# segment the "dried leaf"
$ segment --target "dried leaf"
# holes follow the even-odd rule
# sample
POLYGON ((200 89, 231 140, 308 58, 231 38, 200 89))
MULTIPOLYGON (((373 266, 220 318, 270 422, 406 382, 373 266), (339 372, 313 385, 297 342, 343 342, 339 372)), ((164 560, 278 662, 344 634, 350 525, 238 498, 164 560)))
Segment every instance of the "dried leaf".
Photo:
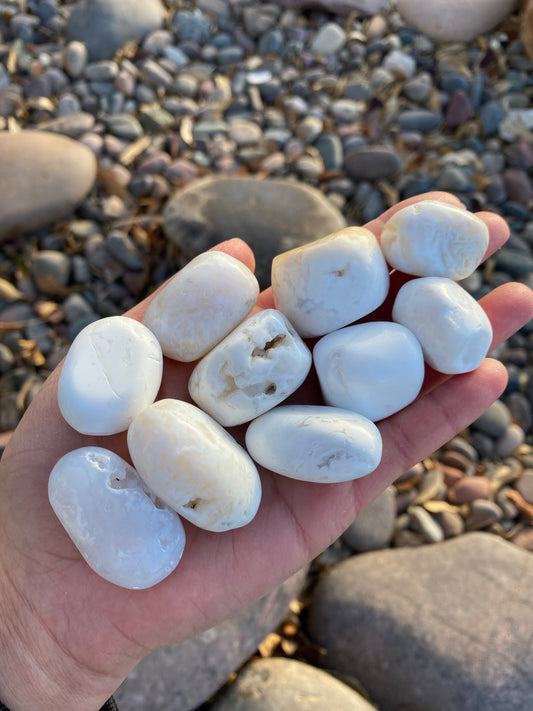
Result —
POLYGON ((296 640, 290 639, 282 639, 280 645, 284 653, 288 656, 294 656, 298 649, 299 644, 296 640))
POLYGON ((5 279, 0 278, 0 299, 4 300, 10 303, 21 300, 25 300, 26 298, 23 293, 18 290, 12 283, 5 279))
POLYGON ((516 507, 521 514, 527 518, 533 521, 533 504, 531 504, 524 499, 519 492, 511 488, 507 493, 508 498, 516 507))
POLYGON ((118 160, 122 165, 127 166, 131 164, 144 152, 151 142, 151 138, 145 134, 125 148, 119 156, 118 160))
POLYGON ((274 652, 279 646, 282 639, 280 635, 276 633, 272 633, 268 635, 258 647, 258 650, 262 658, 263 657, 268 657, 272 656, 274 652))
POLYGON ((190 116, 186 116, 182 118, 180 125, 180 136, 184 143, 188 146, 192 146, 194 142, 193 131, 193 121, 190 116))
POLYGON ((443 512, 460 513, 460 507, 452 505, 444 501, 436 500, 431 500, 423 503, 422 505, 429 513, 436 514, 443 512))

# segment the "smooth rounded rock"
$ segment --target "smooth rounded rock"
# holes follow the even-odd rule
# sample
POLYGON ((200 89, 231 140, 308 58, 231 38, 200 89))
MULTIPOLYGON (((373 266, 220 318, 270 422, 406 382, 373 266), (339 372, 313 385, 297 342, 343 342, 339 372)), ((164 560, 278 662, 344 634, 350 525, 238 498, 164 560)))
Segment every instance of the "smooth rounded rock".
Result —
POLYGON ((327 335, 318 341, 313 352, 313 358, 325 401, 329 405, 354 411, 373 421, 378 421, 402 409, 416 398, 421 388, 424 376, 424 366, 422 350, 414 335, 405 327, 390 322, 373 322, 348 327, 327 335))
POLYGON ((467 277, 479 266, 487 249, 489 240, 488 228, 481 219, 463 209, 437 201, 427 200, 400 209, 384 226, 381 237, 381 245, 386 259, 391 266, 405 273, 420 276, 440 276, 458 280, 467 277))
POLYGON ((173 571, 179 562, 185 546, 185 533, 178 515, 159 500, 144 484, 133 467, 113 452, 99 447, 84 447, 70 452, 61 458, 54 467, 49 478, 48 490, 51 506, 74 543, 90 567, 103 578, 126 588, 143 589, 158 583, 173 571))
POLYGON ((435 369, 445 374, 455 374, 469 372, 478 367, 487 354, 492 340, 492 328, 489 320, 483 309, 469 293, 450 279, 438 277, 425 277, 407 282, 398 292, 393 308, 392 316, 394 321, 403 325, 413 333, 421 344, 425 361, 435 369))
POLYGON ((261 486, 256 467, 246 452, 223 428, 197 407, 179 400, 163 399, 144 409, 131 424, 127 437, 129 452, 136 469, 151 490, 182 516, 197 526, 212 531, 224 531, 244 526, 252 520, 258 509, 261 497, 261 486))
POLYGON ((144 315, 143 322, 157 337, 165 355, 177 360, 188 362, 201 358, 219 342, 247 316, 255 304, 259 293, 259 285, 251 271, 237 259, 218 251, 211 251, 195 257, 153 298, 144 315))
POLYGON ((321 239, 277 256, 272 262, 272 287, 276 308, 283 312, 302 337, 321 336, 351 323, 374 311, 386 298, 389 287, 388 268, 376 238, 369 230, 361 227, 349 227, 321 239))
POLYGON ((376 426, 367 419, 351 411, 323 406, 299 405, 278 406, 253 421, 246 432, 246 446, 253 459, 267 469, 287 477, 304 481, 331 483, 354 480, 366 475, 376 469, 381 460, 382 446, 381 436, 376 426))
POLYGON ((149 329, 133 319, 121 316, 112 316, 89 324, 75 338, 63 364, 58 383, 58 402, 62 415, 72 427, 83 434, 94 435, 110 435, 126 430, 136 415, 155 400, 162 379, 163 357, 158 341, 149 329))

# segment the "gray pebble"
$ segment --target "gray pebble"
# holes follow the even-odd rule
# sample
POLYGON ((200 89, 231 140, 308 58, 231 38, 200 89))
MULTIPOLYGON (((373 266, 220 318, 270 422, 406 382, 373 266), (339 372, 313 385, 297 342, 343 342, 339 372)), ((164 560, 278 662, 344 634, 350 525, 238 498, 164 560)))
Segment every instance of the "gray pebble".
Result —
POLYGON ((162 87, 167 89, 172 85, 173 79, 170 73, 164 70, 157 62, 152 59, 147 59, 140 65, 140 72, 141 78, 149 84, 158 87, 162 87))
POLYGON ((76 337, 85 327, 99 319, 98 315, 94 314, 89 314, 69 324, 68 331, 68 337, 72 342, 76 337))
POLYGON ((115 136, 127 140, 134 140, 142 135, 143 131, 142 127, 138 119, 129 114, 119 114, 117 115, 104 117, 103 120, 108 130, 115 136))
POLYGON ((380 549, 387 547, 392 537, 396 515, 396 499, 394 487, 389 487, 381 494, 365 509, 360 513, 348 529, 343 533, 342 538, 354 551, 361 552, 380 549))
POLYGON ((425 133, 432 131, 441 125, 442 121, 442 115, 433 111, 419 109, 421 110, 407 110, 400 113, 398 117, 398 126, 404 131, 418 131, 425 133))
POLYGON ((463 168, 452 164, 447 164, 441 170, 436 181, 436 189, 455 193, 472 192, 476 189, 475 183, 470 178, 463 168))
POLYGON ((352 178, 356 180, 374 180, 390 177, 399 171, 403 161, 393 148, 389 148, 382 146, 369 146, 352 150, 345 154, 345 169, 352 178))
POLYGON ((433 87, 432 76, 427 72, 423 71, 406 81, 403 87, 404 94, 412 101, 418 104, 424 104, 429 98, 433 87))
POLYGON ((501 400, 496 400, 481 416, 472 423, 473 428, 480 431, 484 434, 497 438, 504 434, 511 422, 511 416, 509 410, 501 400))
POLYGON ((175 13, 172 22, 178 40, 194 42, 200 44, 208 42, 211 37, 211 20, 200 10, 197 9, 193 11, 181 10, 175 13))
POLYGON ((92 82, 103 82, 112 81, 117 77, 119 69, 115 61, 108 60, 102 60, 102 61, 91 63, 86 65, 84 75, 86 79, 92 82))
POLYGON ((144 130, 151 132, 155 132, 167 129, 174 125, 174 117, 171 113, 167 111, 161 106, 157 104, 152 104, 152 105, 141 108, 138 113, 140 122, 144 130))
POLYGON ((487 527, 499 521, 503 518, 503 511, 495 502, 483 499, 477 499, 471 503, 471 510, 465 521, 465 530, 470 531, 479 530, 487 527))
POLYGON ((26 339, 35 341, 37 347, 41 353, 45 356, 51 352, 54 344, 51 334, 51 331, 45 323, 33 323, 35 324, 30 324, 24 327, 24 335, 26 339))
POLYGON ((31 273, 37 287, 45 294, 54 294, 67 285, 69 280, 71 268, 70 258, 61 252, 48 250, 43 250, 37 254, 32 263, 31 268, 31 273))
POLYGON ((62 134, 69 137, 76 138, 81 136, 92 129, 95 123, 95 118, 92 114, 85 112, 76 113, 39 123, 36 128, 37 130, 62 134))
POLYGON ((132 239, 126 234, 118 230, 113 230, 107 235, 106 242, 107 247, 112 256, 127 268, 133 271, 139 271, 143 269, 145 263, 139 249, 132 239))
POLYGON ((332 116, 339 122, 350 123, 361 119, 363 112, 360 104, 353 100, 348 98, 342 98, 333 102, 331 109, 332 116))
POLYGON ((341 170, 343 165, 343 150, 342 143, 337 134, 330 133, 320 135, 314 144, 321 156, 324 163, 324 167, 328 170, 341 170))
POLYGON ((75 292, 69 295, 64 301, 62 305, 66 320, 69 325, 79 320, 88 316, 96 316, 93 308, 89 302, 80 294, 75 292))
POLYGON ((428 543, 437 543, 444 540, 444 534, 442 529, 430 513, 420 506, 413 506, 408 511, 408 512, 413 530, 421 534, 428 543))
POLYGON ((15 359, 13 354, 7 345, 0 343, 0 374, 4 374, 12 368, 15 362, 15 359))
POLYGON ((311 50, 316 56, 333 54, 339 51, 344 45, 346 41, 346 37, 343 29, 337 23, 331 22, 323 26, 314 37, 311 44, 311 50))

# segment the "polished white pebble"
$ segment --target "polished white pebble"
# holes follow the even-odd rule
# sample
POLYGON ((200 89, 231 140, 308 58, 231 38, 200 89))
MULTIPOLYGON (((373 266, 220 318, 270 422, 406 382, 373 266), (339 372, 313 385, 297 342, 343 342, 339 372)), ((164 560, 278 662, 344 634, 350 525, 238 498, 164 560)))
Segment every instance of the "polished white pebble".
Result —
POLYGON ((48 490, 51 506, 88 565, 100 576, 119 586, 135 589, 147 588, 161 581, 174 570, 181 558, 185 544, 185 533, 178 515, 159 500, 145 485, 133 467, 113 452, 99 447, 84 447, 70 452, 62 457, 53 468, 49 479, 48 490))
POLYGON ((258 509, 261 497, 261 485, 256 467, 247 453, 223 428, 197 407, 179 400, 165 399, 153 404, 138 415, 129 428, 127 438, 130 455, 139 474, 153 491, 174 510, 197 526, 212 531, 224 531, 244 526, 252 520, 258 509))
POLYGON ((366 475, 375 470, 380 463, 382 451, 381 436, 376 426, 369 419, 350 411, 334 407, 305 405, 282 405, 271 410, 251 422, 246 433, 246 446, 253 459, 267 469, 290 478, 317 483, 332 483, 353 480, 366 475))
POLYGON ((163 358, 159 343, 151 331, 135 320, 121 316, 112 316, 92 323, 83 329, 74 340, 67 354, 60 373, 58 385, 58 404, 64 418, 75 430, 88 435, 110 435, 126 430, 136 414, 153 402, 158 392, 162 378, 163 358))
POLYGON ((347 327, 327 335, 318 341, 312 354, 326 404, 355 411, 373 421, 378 421, 402 409, 417 397, 424 379, 424 363, 422 349, 414 335, 407 329, 399 324, 387 322, 374 322, 347 327))
POLYGON ((197 364, 189 380, 189 392, 195 403, 225 427, 245 423, 279 404, 297 389, 304 382, 312 363, 311 353, 283 314, 273 309, 268 309, 254 314, 241 324, 197 364))
POLYGON ((222 252, 214 250, 200 255, 187 264, 162 290, 157 293, 149 305, 142 321, 157 337, 166 356, 181 361, 189 362, 198 359, 207 353, 247 316, 255 304, 259 293, 259 285, 253 273, 238 260, 222 252))
POLYGON ((446 374, 457 374, 471 371, 478 367, 487 354, 492 340, 492 328, 489 320, 483 309, 471 295, 450 279, 435 277, 427 277, 409 281, 399 291, 393 307, 393 319, 411 330, 415 335, 421 344, 426 362, 435 369, 446 374))
POLYGON ((388 267, 376 238, 370 230, 360 227, 349 227, 316 241, 278 255, 272 261, 272 288, 276 308, 283 312, 302 337, 320 336, 347 325, 369 314, 382 304, 387 295, 389 287, 388 267))
POLYGON ((427 200, 406 207, 400 210, 387 221, 381 233, 381 244, 384 255, 391 266, 405 273, 420 276, 441 276, 457 280, 462 279, 474 272, 481 262, 488 246, 489 240, 488 228, 482 220, 466 210, 437 201, 427 200))

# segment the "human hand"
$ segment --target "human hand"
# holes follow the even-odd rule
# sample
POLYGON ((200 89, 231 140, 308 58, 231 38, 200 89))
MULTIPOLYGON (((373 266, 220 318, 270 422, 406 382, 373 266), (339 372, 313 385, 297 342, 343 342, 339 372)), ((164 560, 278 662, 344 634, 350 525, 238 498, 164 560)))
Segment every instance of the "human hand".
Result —
MULTIPOLYGON (((210 533, 184 522, 188 539, 182 561, 169 577, 149 590, 126 590, 101 579, 86 565, 54 514, 47 499, 47 478, 54 464, 67 451, 90 444, 105 447, 128 459, 125 434, 108 437, 86 437, 72 430, 61 417, 57 403, 58 369, 51 375, 14 434, 0 463, 0 698, 14 711, 60 709, 97 710, 143 656, 161 645, 177 643, 229 617, 273 588, 335 540, 365 506, 401 473, 440 446, 482 413, 505 388, 506 372, 501 364, 487 358, 475 372, 449 378, 429 370, 420 398, 402 411, 379 423, 384 445, 382 463, 373 474, 353 482, 323 485, 296 481, 261 471, 263 498, 258 514, 249 526, 224 533, 210 533)), ((506 283, 481 301, 493 325, 495 346, 533 317, 533 294, 523 285, 506 283)), ((186 386, 193 365, 166 360, 159 398, 171 397, 190 401, 186 386)), ((491 235, 487 257, 505 242, 509 230, 498 216, 483 213, 491 235)), ((318 381, 312 375, 289 401, 304 403, 321 403, 318 381)), ((232 240, 217 246, 253 269, 253 254, 243 242, 232 240)), ((391 297, 371 318, 389 320, 393 294, 408 277, 396 273, 391 282, 391 297)), ((378 236, 385 221, 401 204, 367 226, 378 236)), ((435 198, 459 205, 451 195, 438 194, 423 195, 406 202, 435 198)), ((257 309, 274 306, 270 289, 260 296, 257 309)), ((147 300, 126 315, 141 320, 147 300)), ((230 430, 243 443, 245 427, 230 430)))

